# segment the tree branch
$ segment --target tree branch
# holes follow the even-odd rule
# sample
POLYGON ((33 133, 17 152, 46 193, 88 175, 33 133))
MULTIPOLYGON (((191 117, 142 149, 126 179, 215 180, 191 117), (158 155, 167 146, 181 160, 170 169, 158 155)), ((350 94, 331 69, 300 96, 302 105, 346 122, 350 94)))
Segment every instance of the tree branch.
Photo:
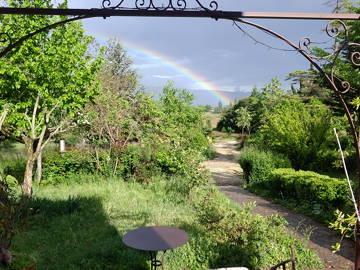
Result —
POLYGON ((57 27, 65 24, 71 22, 83 19, 94 17, 95 16, 80 16, 73 18, 54 23, 47 26, 39 29, 23 37, 22 37, 13 43, 12 43, 4 49, 5 50, 0 51, 0 58, 4 57, 5 56, 15 48, 19 47, 21 45, 26 41, 39 33, 47 31, 53 29, 57 27))
POLYGON ((0 131, 2 130, 2 126, 5 121, 6 118, 9 110, 9 106, 5 105, 4 108, 3 112, 1 113, 0 120, 0 131))
POLYGON ((36 126, 35 128, 36 122, 36 116, 39 104, 40 96, 40 92, 38 92, 38 93, 34 107, 33 111, 32 118, 30 125, 32 138, 35 139, 36 137, 36 126))

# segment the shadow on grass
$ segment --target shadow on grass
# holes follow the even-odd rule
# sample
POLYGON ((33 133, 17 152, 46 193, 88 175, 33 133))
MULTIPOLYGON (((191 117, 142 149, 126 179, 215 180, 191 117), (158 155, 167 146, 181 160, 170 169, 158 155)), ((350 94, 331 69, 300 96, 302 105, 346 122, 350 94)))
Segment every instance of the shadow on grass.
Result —
POLYGON ((32 202, 33 214, 30 219, 27 231, 17 236, 13 244, 13 248, 15 252, 24 253, 31 255, 37 260, 37 270, 45 270, 98 269, 117 269, 139 270, 148 269, 148 254, 131 249, 125 246, 122 242, 122 236, 110 222, 103 208, 101 199, 97 197, 70 197, 66 200, 53 200, 41 198, 36 199, 32 202))

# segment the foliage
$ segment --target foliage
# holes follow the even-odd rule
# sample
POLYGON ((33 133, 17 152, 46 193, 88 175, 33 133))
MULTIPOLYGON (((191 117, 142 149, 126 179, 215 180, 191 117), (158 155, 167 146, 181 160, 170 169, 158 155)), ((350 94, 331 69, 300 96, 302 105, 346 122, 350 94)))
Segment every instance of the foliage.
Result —
POLYGON ((300 101, 295 99, 286 100, 276 106, 273 112, 268 115, 267 124, 262 127, 260 131, 262 136, 262 145, 285 155, 291 160, 293 167, 297 168, 322 170, 331 167, 332 162, 338 158, 338 154, 331 149, 336 149, 335 140, 331 130, 332 122, 331 113, 327 107, 315 100, 308 104, 305 104, 300 101))
POLYGON ((96 165, 95 161, 90 152, 76 150, 72 150, 64 153, 54 152, 45 156, 44 160, 43 169, 43 177, 46 183, 57 183, 65 181, 69 178, 70 179, 73 175, 80 174, 96 174, 96 165))
POLYGON ((16 190, 18 185, 16 179, 9 177, 5 177, 1 176, 0 179, 0 265, 10 265, 12 262, 12 255, 9 250, 11 246, 12 240, 15 235, 21 232, 24 227, 28 210, 27 205, 27 201, 19 199, 16 193, 16 190))
POLYGON ((7 266, 1 269, 5 270, 15 270, 24 269, 28 269, 36 265, 36 262, 34 258, 24 254, 16 254, 16 256, 14 256, 12 263, 10 266, 7 266))
POLYGON ((325 104, 329 104, 331 101, 331 91, 325 87, 322 86, 322 81, 319 75, 313 67, 309 67, 311 68, 307 70, 300 70, 288 73, 286 80, 292 80, 291 89, 292 95, 299 96, 304 103, 311 102, 314 98, 318 99, 325 104), (299 84, 298 88, 295 87, 296 84, 299 84))
POLYGON ((110 149, 109 156, 112 151, 119 152, 125 149, 127 144, 137 140, 141 135, 145 121, 148 126, 152 119, 145 119, 149 114, 153 113, 153 109, 149 106, 154 106, 152 101, 147 97, 141 94, 141 87, 138 82, 138 76, 135 70, 131 68, 132 61, 117 40, 110 40, 105 48, 105 56, 104 63, 101 69, 99 77, 101 83, 101 87, 98 94, 92 102, 88 102, 86 107, 83 111, 78 123, 79 128, 77 132, 95 147, 106 147, 110 149), (147 112, 148 108, 151 112, 147 112))
POLYGON ((235 111, 236 115, 237 115, 236 119, 236 123, 239 128, 241 128, 241 133, 244 134, 244 130, 248 130, 248 133, 250 133, 251 118, 252 118, 250 113, 247 108, 248 107, 241 107, 235 111))
POLYGON ((22 158, 19 157, 11 159, 5 160, 2 161, 3 172, 2 170, 2 174, 6 176, 11 176, 15 178, 19 184, 20 183, 21 183, 24 177, 26 162, 26 160, 22 158))
POLYGON ((170 187, 169 183, 175 183, 182 178, 163 179, 152 184, 142 185, 136 183, 124 182, 117 179, 91 183, 40 187, 35 193, 32 206, 34 212, 28 230, 14 239, 14 250, 28 253, 36 259, 38 268, 55 269, 120 269, 124 270, 141 269, 149 269, 149 258, 147 253, 128 248, 122 243, 121 238, 128 231, 138 227, 156 225, 174 226, 185 230, 189 235, 189 242, 165 255, 167 269, 172 270, 186 268, 190 270, 209 269, 238 265, 243 265, 253 269, 272 265, 290 256, 289 246, 295 243, 300 269, 321 269, 321 263, 314 253, 305 248, 305 243, 288 234, 284 229, 282 219, 274 217, 267 218, 253 215, 249 212, 251 208, 244 209, 231 206, 229 200, 215 190, 193 189, 191 197, 193 201, 185 199, 181 200, 184 196, 177 192, 178 185, 170 187), (236 215, 236 219, 225 219, 231 223, 221 222, 225 227, 219 226, 217 232, 208 230, 209 224, 198 219, 206 212, 214 216, 232 214, 236 215), (243 245, 231 241, 241 234, 236 228, 243 228, 243 245), (202 210, 200 204, 212 202, 215 206, 207 205, 214 210, 215 214, 211 214, 211 210, 202 210), (232 229, 223 236, 217 237, 220 231, 227 229, 232 229))
POLYGON ((313 205, 311 208, 319 214, 323 214, 320 212, 331 213, 337 209, 344 209, 348 200, 348 188, 345 180, 342 180, 319 174, 309 171, 296 171, 293 169, 276 169, 272 171, 268 179, 264 184, 264 188, 275 194, 281 193, 284 199, 298 200, 296 202, 306 202, 307 205, 313 205), (319 209, 313 208, 316 204, 319 209))
POLYGON ((259 185, 261 186, 263 182, 268 180, 269 175, 273 169, 278 168, 287 168, 291 167, 291 163, 287 158, 282 155, 269 151, 264 151, 251 147, 246 147, 241 153, 239 159, 240 166, 242 167, 244 173, 244 177, 250 189, 252 189, 259 185))
MULTIPOLYGON (((85 104, 95 96, 97 87, 96 76, 101 60, 88 52, 92 39, 85 35, 80 23, 70 23, 49 31, 43 32, 24 42, 21 46, 4 57, 0 59, 0 111, 4 106, 9 105, 9 111, 1 131, 3 135, 26 144, 27 152, 27 166, 22 187, 24 195, 31 196, 32 182, 32 173, 35 160, 40 156, 45 146, 52 138, 73 124, 73 119, 85 104)), ((65 17, 37 16, 22 16, 2 15, 0 19, 0 32, 8 33, 14 40, 40 28, 63 19, 65 17)), ((30 7, 49 8, 53 7, 51 0, 12 0, 7 2, 10 7, 30 7)), ((66 8, 66 2, 60 4, 61 8, 66 8)))
POLYGON ((210 247, 217 247, 217 251, 213 256, 210 262, 212 268, 220 266, 224 267, 238 265, 242 265, 254 269, 264 269, 290 257, 290 245, 295 244, 297 252, 299 267, 304 267, 308 269, 317 269, 321 268, 321 263, 314 258, 307 257, 306 260, 302 242, 294 239, 284 232, 285 226, 287 223, 281 216, 274 216, 262 217, 251 213, 252 208, 256 205, 251 203, 240 208, 236 208, 227 200, 214 188, 208 188, 194 194, 196 214, 200 223, 205 229, 207 238, 211 239, 210 247))
POLYGON ((250 125, 249 129, 253 132, 257 131, 262 125, 266 123, 267 115, 272 111, 276 104, 277 104, 287 97, 286 92, 281 88, 281 84, 278 78, 273 78, 270 83, 266 84, 263 88, 259 90, 255 87, 249 97, 241 99, 233 106, 227 109, 223 114, 217 126, 217 131, 226 130, 230 129, 230 128, 236 132, 242 132, 237 123, 238 111, 242 109, 239 108, 246 108, 251 116, 250 125))
POLYGON ((356 225, 357 222, 356 213, 352 214, 353 215, 347 214, 346 214, 337 209, 335 213, 336 220, 334 222, 330 222, 329 227, 337 231, 341 234, 341 238, 339 242, 335 243, 332 247, 334 253, 340 251, 341 245, 343 238, 353 238, 355 237, 356 225))

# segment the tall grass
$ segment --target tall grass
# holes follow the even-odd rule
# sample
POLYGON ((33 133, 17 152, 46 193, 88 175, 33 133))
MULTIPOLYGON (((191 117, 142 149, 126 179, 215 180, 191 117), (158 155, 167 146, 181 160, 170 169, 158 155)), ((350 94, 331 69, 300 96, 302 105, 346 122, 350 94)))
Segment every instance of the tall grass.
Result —
POLYGON ((117 269, 136 270, 149 269, 149 254, 126 247, 122 242, 122 236, 128 231, 141 226, 158 225, 176 226, 183 229, 189 233, 190 241, 185 245, 167 253, 165 257, 166 269, 172 270, 187 269, 205 269, 229 266, 247 266, 252 269, 277 262, 288 256, 290 244, 296 242, 298 257, 301 263, 298 269, 321 269, 321 263, 313 253, 305 248, 302 242, 285 233, 281 225, 275 225, 276 221, 253 215, 248 211, 233 205, 222 195, 217 192, 217 204, 222 209, 238 212, 243 222, 254 231, 258 229, 258 233, 249 238, 249 233, 244 237, 253 241, 252 243, 230 243, 221 235, 215 238, 199 220, 200 216, 196 201, 208 201, 205 196, 207 188, 200 189, 188 197, 170 188, 175 185, 170 181, 177 181, 181 179, 163 180, 147 185, 125 182, 117 179, 107 180, 99 180, 98 182, 76 183, 68 185, 37 187, 34 192, 35 196, 32 205, 33 214, 29 221, 28 229, 16 237, 13 244, 14 251, 28 254, 35 258, 38 270, 73 269, 117 269), (269 240, 260 242, 256 238, 269 240))

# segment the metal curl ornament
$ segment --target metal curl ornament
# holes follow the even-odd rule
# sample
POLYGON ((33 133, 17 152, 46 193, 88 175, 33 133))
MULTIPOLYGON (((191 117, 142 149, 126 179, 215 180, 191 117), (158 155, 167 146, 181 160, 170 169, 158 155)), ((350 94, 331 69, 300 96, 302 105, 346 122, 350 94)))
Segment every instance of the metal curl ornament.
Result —
MULTIPOLYGON (((354 51, 356 52, 351 52, 350 56, 350 60, 353 65, 359 67, 360 67, 360 51, 354 51)), ((358 48, 359 50, 360 48, 360 44, 358 43, 349 43, 348 45, 349 47, 353 47, 353 46, 358 48)))
POLYGON ((124 1, 125 0, 121 0, 117 5, 113 6, 111 6, 111 0, 103 0, 102 3, 102 7, 105 8, 109 8, 113 9, 120 8, 122 4, 124 1))
POLYGON ((150 9, 152 5, 152 1, 150 0, 149 1, 149 2, 147 5, 145 0, 136 0, 135 3, 135 7, 140 10, 141 9, 146 10, 150 9))
POLYGON ((299 46, 298 46, 301 50, 304 46, 308 51, 309 47, 310 43, 311 45, 311 41, 309 37, 306 37, 302 38, 299 42, 299 46))
POLYGON ((343 21, 339 20, 332 20, 327 24, 326 29, 325 29, 328 36, 332 38, 336 38, 343 32, 345 36, 346 40, 348 36, 348 28, 346 24, 343 21))
POLYGON ((351 88, 351 86, 349 82, 347 81, 341 81, 340 86, 341 84, 341 91, 340 89, 341 94, 345 94, 349 92, 351 88))
POLYGON ((208 11, 216 11, 218 9, 218 5, 217 1, 214 0, 209 3, 209 8, 205 7, 199 0, 196 0, 196 1, 200 7, 208 11))
MULTIPOLYGON (((187 0, 162 0, 162 4, 157 4, 157 0, 134 0, 134 6, 130 7, 124 7, 123 4, 125 0, 118 0, 116 4, 112 4, 112 0, 102 0, 102 7, 109 9, 118 9, 122 8, 127 9, 148 10, 156 10, 160 11, 169 10, 178 11, 182 11, 186 10, 187 6, 187 0)), ((215 11, 218 9, 218 5, 217 1, 213 0, 207 5, 205 5, 199 0, 195 0, 198 6, 194 8, 200 8, 207 11, 215 11)))

